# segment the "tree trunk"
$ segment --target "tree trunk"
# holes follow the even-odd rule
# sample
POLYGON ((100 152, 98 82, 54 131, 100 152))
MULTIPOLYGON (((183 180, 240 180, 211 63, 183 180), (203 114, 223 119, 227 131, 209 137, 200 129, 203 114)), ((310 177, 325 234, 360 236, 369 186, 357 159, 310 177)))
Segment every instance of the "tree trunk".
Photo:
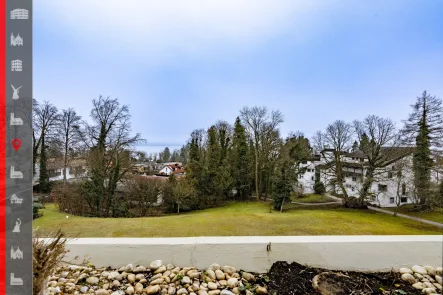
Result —
POLYGON ((360 194, 360 203, 363 203, 365 198, 367 197, 369 189, 371 188, 373 181, 374 170, 373 168, 369 168, 367 172, 368 175, 367 176, 364 180, 363 187, 360 194))
POLYGON ((259 187, 259 170, 258 172, 259 166, 258 156, 258 152, 256 149, 256 155, 255 172, 255 178, 256 194, 257 200, 260 200, 259 187))
POLYGON ((177 214, 181 213, 180 212, 180 203, 177 203, 177 214))

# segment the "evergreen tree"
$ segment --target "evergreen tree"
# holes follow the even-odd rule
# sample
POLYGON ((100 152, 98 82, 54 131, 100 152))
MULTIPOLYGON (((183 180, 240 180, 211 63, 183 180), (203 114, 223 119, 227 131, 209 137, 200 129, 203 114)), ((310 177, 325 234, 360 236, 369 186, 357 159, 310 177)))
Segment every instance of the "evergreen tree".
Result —
POLYGON ((249 197, 251 193, 250 171, 248 155, 248 146, 245 128, 244 128, 239 117, 237 117, 234 127, 233 143, 231 151, 231 173, 233 177, 235 189, 236 189, 238 198, 243 200, 249 197))
POLYGON ((407 143, 415 142, 415 150, 413 160, 414 182, 417 195, 421 205, 428 205, 429 197, 431 194, 431 173, 433 162, 431 155, 431 147, 443 147, 443 100, 430 96, 425 90, 421 97, 418 97, 416 102, 413 106, 413 111, 406 122, 403 134, 407 143))

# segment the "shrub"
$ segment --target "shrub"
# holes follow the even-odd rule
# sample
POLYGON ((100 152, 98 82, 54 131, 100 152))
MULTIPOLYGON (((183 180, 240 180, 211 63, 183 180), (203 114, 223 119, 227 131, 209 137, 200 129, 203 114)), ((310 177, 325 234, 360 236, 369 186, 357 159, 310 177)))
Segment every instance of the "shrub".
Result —
POLYGON ((129 176, 124 181, 125 186, 127 189, 124 198, 119 199, 118 203, 120 207, 119 212, 121 212, 122 207, 126 207, 130 212, 131 216, 135 216, 140 217, 147 216, 153 213, 153 207, 158 207, 160 198, 162 194, 166 181, 162 179, 149 178, 141 176, 129 176), (127 200, 127 202, 123 204, 123 200, 127 200))
POLYGON ((362 202, 359 198, 353 197, 349 197, 343 204, 343 205, 345 208, 358 209, 367 209, 368 203, 366 202, 362 202))
POLYGON ((324 195, 326 191, 325 184, 324 186, 323 182, 319 181, 315 183, 314 188, 315 194, 324 195))
POLYGON ((42 216, 42 213, 41 215, 40 210, 43 206, 42 204, 34 202, 33 205, 33 219, 37 219, 37 218, 42 216))
POLYGON ((89 213, 90 209, 87 201, 82 193, 82 188, 83 190, 85 184, 82 182, 78 182, 76 183, 60 183, 54 186, 52 192, 51 196, 56 204, 59 206, 59 210, 70 214, 79 215, 84 215, 89 213))

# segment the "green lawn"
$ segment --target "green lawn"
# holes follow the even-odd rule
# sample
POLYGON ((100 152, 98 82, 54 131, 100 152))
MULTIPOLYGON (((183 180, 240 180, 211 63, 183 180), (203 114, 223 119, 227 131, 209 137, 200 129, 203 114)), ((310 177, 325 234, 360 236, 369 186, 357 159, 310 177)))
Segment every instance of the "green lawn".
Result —
POLYGON ((42 211, 44 215, 34 221, 33 226, 40 229, 43 235, 60 228, 69 236, 84 237, 177 237, 200 236, 259 236, 320 235, 434 235, 441 234, 441 230, 435 227, 410 220, 371 211, 362 211, 337 208, 333 209, 325 207, 315 208, 299 208, 288 210, 283 213, 275 212, 269 213, 269 204, 263 203, 233 203, 223 207, 170 216, 127 219, 110 218, 106 219, 69 216, 68 220, 65 214, 57 212, 55 205, 49 204, 42 211))
MULTIPOLYGON (((411 210, 413 206, 408 204, 409 205, 404 205, 399 208, 398 209, 398 213, 401 213, 407 215, 424 219, 441 223, 443 224, 443 211, 441 212, 436 211, 430 212, 419 212, 411 210)), ((396 211, 396 208, 383 208, 381 209, 386 209, 393 212, 396 211)))
POLYGON ((292 201, 302 203, 320 203, 333 202, 334 200, 322 195, 314 194, 308 194, 310 195, 305 195, 302 197, 292 197, 292 201))

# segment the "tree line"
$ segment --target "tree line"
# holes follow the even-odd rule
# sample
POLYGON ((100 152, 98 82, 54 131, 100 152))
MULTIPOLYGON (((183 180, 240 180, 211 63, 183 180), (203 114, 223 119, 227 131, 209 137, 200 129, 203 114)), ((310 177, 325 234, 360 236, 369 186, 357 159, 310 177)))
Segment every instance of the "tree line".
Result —
MULTIPOLYGON (((234 122, 218 121, 206 129, 197 129, 191 132, 189 141, 180 149, 170 153, 169 149, 165 149, 156 160, 166 161, 177 160, 185 164, 186 178, 171 177, 166 184, 155 184, 161 191, 151 190, 149 205, 161 194, 168 211, 192 210, 216 205, 227 200, 246 200, 253 197, 258 200, 274 199, 274 208, 280 209, 297 186, 299 177, 305 170, 300 164, 312 159, 314 153, 320 154, 328 168, 325 173, 344 198, 346 206, 351 200, 343 183, 346 172, 342 155, 353 149, 362 151, 366 160, 366 170, 356 203, 362 206, 369 195, 372 184, 381 177, 381 171, 403 157, 404 150, 396 147, 408 147, 413 156, 414 191, 422 207, 429 207, 436 202, 442 205, 443 181, 440 180, 440 189, 436 189, 431 182, 431 173, 436 164, 432 156, 432 150, 443 148, 443 101, 424 92, 416 101, 409 116, 399 129, 391 119, 371 115, 353 122, 335 121, 309 139, 301 131, 291 132, 284 138, 280 133, 280 127, 284 120, 283 114, 279 111, 256 106, 242 108, 234 122), (326 150, 332 151, 329 156, 320 152, 326 150)), ((40 169, 40 190, 50 189, 46 166, 48 157, 57 156, 63 158, 64 171, 72 157, 81 155, 87 158, 89 169, 89 180, 82 183, 80 189, 89 214, 96 216, 115 216, 123 202, 116 192, 118 185, 125 183, 143 199, 143 192, 150 180, 126 180, 131 178, 127 173, 135 160, 143 160, 147 158, 145 153, 136 151, 135 145, 144 141, 139 134, 132 135, 129 108, 117 100, 101 97, 92 101, 90 121, 86 122, 72 109, 58 111, 50 102, 39 103, 35 100, 33 125, 34 135, 34 164, 38 158, 40 169)), ((396 174, 401 175, 400 166, 396 174)))

